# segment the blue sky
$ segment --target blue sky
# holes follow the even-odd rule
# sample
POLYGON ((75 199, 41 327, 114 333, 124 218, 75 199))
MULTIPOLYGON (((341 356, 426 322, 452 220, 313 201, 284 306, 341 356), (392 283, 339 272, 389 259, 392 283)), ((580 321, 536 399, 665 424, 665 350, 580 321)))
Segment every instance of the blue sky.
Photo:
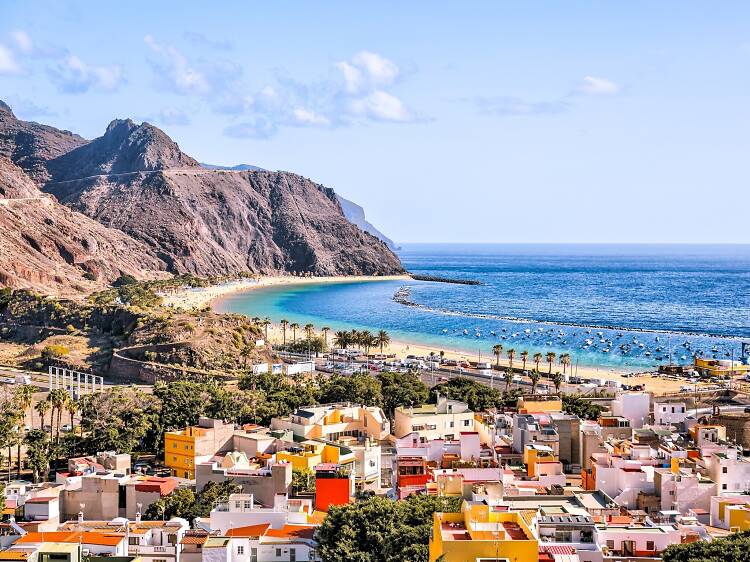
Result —
POLYGON ((219 10, 204 2, 39 2, 31 1, 0 3, 0 96, 23 118, 47 123, 94 138, 117 116, 155 122, 199 161, 221 164, 248 163, 297 172, 333 188, 364 206, 370 220, 399 242, 750 242, 747 220, 750 105, 750 5, 742 2, 549 2, 541 3, 341 2, 224 2, 219 10))

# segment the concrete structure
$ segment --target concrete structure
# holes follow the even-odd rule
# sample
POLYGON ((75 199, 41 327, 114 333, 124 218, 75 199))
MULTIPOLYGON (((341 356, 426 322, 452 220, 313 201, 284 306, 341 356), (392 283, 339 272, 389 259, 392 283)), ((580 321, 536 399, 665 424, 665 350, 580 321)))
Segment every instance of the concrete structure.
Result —
POLYGON ((352 479, 346 468, 335 464, 326 463, 317 465, 315 473, 316 479, 315 509, 321 511, 327 511, 331 506, 344 505, 350 503, 352 491, 352 479))
POLYGON ((672 544, 680 544, 682 540, 682 532, 675 527, 670 525, 653 526, 633 524, 615 524, 611 522, 604 524, 600 524, 595 527, 594 539, 604 552, 605 556, 610 557, 630 559, 637 558, 658 558, 661 552, 672 544))
POLYGON ((48 366, 48 385, 49 390, 60 389, 64 390, 68 393, 75 399, 91 393, 104 390, 104 384, 103 377, 84 372, 80 372, 61 367, 48 366))
POLYGON ((654 402, 653 411, 654 424, 659 425, 678 425, 683 423, 688 414, 685 402, 654 402))
POLYGON ((641 428, 650 418, 650 395, 643 392, 622 392, 612 401, 610 406, 612 415, 627 418, 630 422, 630 426, 635 429, 641 428))
POLYGON ((460 513, 435 513, 433 517, 433 527, 429 544, 429 561, 434 562, 439 559, 445 562, 460 562, 482 560, 511 560, 515 562, 538 562, 538 542, 519 513, 496 511, 486 504, 463 501, 460 513))
POLYGON ((313 512, 312 500, 299 498, 290 499, 286 496, 278 494, 272 507, 263 507, 256 505, 252 494, 231 494, 227 500, 219 503, 210 513, 209 518, 199 518, 195 521, 197 529, 216 531, 224 536, 232 529, 243 527, 250 525, 269 524, 272 529, 281 529, 286 525, 309 525, 313 512))
POLYGON ((285 418, 273 418, 271 422, 271 429, 290 431, 298 438, 337 441, 345 437, 352 437, 363 440, 369 438, 379 442, 384 439, 390 434, 390 424, 380 408, 376 407, 345 403, 300 408, 285 418))
POLYGON ((549 418, 558 435, 559 451, 559 459, 566 467, 570 467, 570 471, 580 470, 581 460, 581 421, 577 416, 568 414, 556 413, 552 413, 549 418))
POLYGON ((218 451, 230 451, 235 430, 234 424, 226 424, 219 420, 201 417, 197 425, 189 427, 183 430, 166 432, 164 437, 165 441, 164 458, 165 465, 170 468, 172 476, 194 479, 196 463, 215 455, 218 451))
POLYGON ((455 439, 458 434, 463 431, 474 431, 475 416, 466 403, 456 400, 452 400, 439 396, 436 405, 424 405, 417 407, 399 407, 395 409, 394 418, 394 434, 397 439, 411 433, 417 433, 422 441, 426 442, 435 439, 455 439))
POLYGON ((550 423, 550 419, 548 415, 538 414, 534 415, 530 414, 518 414, 513 416, 512 445, 514 451, 523 453, 528 445, 545 445, 551 448, 556 457, 559 453, 559 436, 554 426, 550 423))
POLYGON ((253 495, 256 501, 266 506, 272 506, 277 495, 285 495, 289 493, 292 480, 292 464, 284 462, 269 462, 266 466, 254 468, 245 468, 239 467, 223 468, 218 460, 210 460, 196 465, 196 487, 199 492, 207 483, 212 481, 218 483, 228 480, 241 487, 242 493, 253 495))

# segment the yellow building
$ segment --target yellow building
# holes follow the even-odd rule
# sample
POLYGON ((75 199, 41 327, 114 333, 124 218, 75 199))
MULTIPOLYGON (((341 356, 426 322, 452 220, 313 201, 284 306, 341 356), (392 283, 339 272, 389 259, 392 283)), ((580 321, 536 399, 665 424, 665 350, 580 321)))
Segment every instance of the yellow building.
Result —
POLYGON ((527 464, 527 475, 532 478, 538 475, 537 465, 545 463, 554 463, 559 462, 559 460, 551 447, 545 445, 533 444, 529 444, 524 447, 523 456, 523 461, 526 466, 527 464))
POLYGON ((743 375, 750 373, 750 365, 746 365, 737 360, 717 359, 713 359, 694 357, 694 366, 695 370, 704 375, 713 377, 743 375))
POLYGON ((194 479, 196 462, 212 456, 221 451, 225 451, 231 448, 234 431, 234 425, 207 418, 200 418, 198 425, 185 428, 185 430, 165 432, 164 437, 164 463, 170 470, 172 476, 190 479, 194 479))
POLYGON ((518 413, 523 414, 548 413, 557 413, 562 412, 562 401, 560 397, 556 396, 532 395, 527 395, 520 398, 518 402, 518 413))
POLYGON ((294 450, 280 451, 276 453, 276 457, 277 461, 290 463, 295 470, 302 470, 306 469, 313 470, 315 466, 321 463, 332 463, 347 466, 355 462, 355 455, 349 448, 335 444, 316 441, 306 441, 299 444, 299 448, 294 450))
POLYGON ((538 542, 518 512, 495 512, 490 505, 463 501, 460 513, 434 513, 433 524, 429 545, 429 561, 434 562, 439 559, 445 562, 464 562, 469 561, 506 559, 510 562, 538 562, 538 542))

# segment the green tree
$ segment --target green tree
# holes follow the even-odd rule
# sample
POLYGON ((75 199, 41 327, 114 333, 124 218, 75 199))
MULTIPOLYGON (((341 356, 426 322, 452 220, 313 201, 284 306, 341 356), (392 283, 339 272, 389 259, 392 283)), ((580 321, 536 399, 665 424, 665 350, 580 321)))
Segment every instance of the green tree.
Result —
POLYGON ((556 357, 556 353, 551 351, 546 353, 546 361, 547 361, 549 365, 549 369, 548 374, 550 378, 552 374, 552 368, 554 361, 556 357))
POLYGON ((343 331, 337 331, 334 335, 334 344, 337 348, 342 349, 347 349, 352 343, 351 336, 349 332, 343 331))
POLYGON ((530 353, 526 350, 522 350, 520 354, 522 361, 523 365, 522 367, 522 371, 526 371, 527 362, 529 354, 530 353))
POLYGON ((430 402, 436 403, 436 392, 450 399, 460 400, 468 403, 471 410, 478 412, 493 408, 498 408, 503 406, 504 402, 503 395, 499 390, 491 388, 466 377, 455 377, 446 382, 437 385, 431 390, 435 391, 430 394, 430 402))
POLYGON ((561 386, 564 381, 564 375, 558 371, 553 376, 552 381, 555 387, 556 394, 560 395, 560 390, 561 386))
POLYGON ((661 555, 664 562, 750 562, 750 531, 741 531, 722 538, 716 538, 711 541, 700 540, 695 542, 670 545, 661 555))
POLYGON ((538 368, 534 368, 531 372, 529 376, 532 384, 531 395, 535 394, 537 386, 541 378, 541 375, 538 368))
POLYGON ((501 353, 502 355, 503 347, 501 344, 495 344, 492 349, 492 351, 496 358, 496 367, 499 368, 500 362, 499 364, 501 353))
POLYGON ((540 352, 536 352, 533 356, 533 362, 534 360, 536 370, 539 371, 541 360, 542 362, 543 356, 540 352))
POLYGON ((391 339, 387 331, 383 330, 379 330, 377 335, 375 337, 375 345, 379 347, 381 355, 383 354, 384 347, 390 345, 391 339))
POLYGON ((290 328, 292 329, 293 333, 293 342, 296 342, 296 335, 297 329, 301 328, 300 327, 299 323, 298 323, 295 322, 290 324, 290 328))
POLYGON ((581 419, 594 420, 598 419, 601 413, 605 408, 601 406, 594 404, 590 401, 586 400, 579 395, 573 395, 567 394, 562 396, 562 406, 565 413, 576 415, 581 419))
POLYGON ((311 470, 307 468, 301 469, 293 469, 292 478, 292 487, 296 493, 306 493, 315 492, 315 473, 311 470))
POLYGON ((27 462, 33 473, 33 480, 35 483, 40 481, 40 475, 45 475, 45 480, 49 470, 49 466, 53 456, 52 443, 47 433, 41 429, 33 429, 26 434, 24 439, 27 449, 27 462))
MULTIPOLYGON (((33 402, 34 393, 38 390, 35 386, 29 385, 21 385, 15 387, 13 393, 13 400, 20 411, 21 415, 20 424, 25 427, 28 412, 30 409, 33 402)), ((18 439, 17 444, 17 476, 19 479, 22 466, 21 455, 21 449, 22 439, 18 439)))
POLYGON ((332 507, 317 534, 319 549, 323 562, 349 560, 367 562, 426 562, 428 558, 428 543, 434 512, 457 512, 460 499, 421 495, 413 495, 402 501, 394 502, 382 497, 370 497, 356 503, 332 507))
POLYGON ((418 375, 410 373, 381 372, 377 378, 381 385, 381 394, 383 398, 383 409, 386 415, 391 419, 393 419, 395 408, 400 406, 421 405, 427 403, 429 396, 429 388, 423 383, 418 375))
POLYGON ((338 375, 331 376, 321 387, 320 403, 350 402, 364 404, 370 406, 383 406, 383 398, 381 384, 379 380, 366 374, 354 374, 350 376, 338 375))
MULTIPOLYGON (((44 429, 45 423, 44 424, 46 413, 50 411, 51 407, 51 403, 47 400, 41 400, 36 403, 34 408, 40 417, 40 429, 44 429)), ((50 419, 50 428, 53 422, 50 419)))
POLYGON ((283 319, 279 322, 282 328, 283 340, 283 345, 286 345, 286 331, 289 324, 289 322, 287 319, 283 319))

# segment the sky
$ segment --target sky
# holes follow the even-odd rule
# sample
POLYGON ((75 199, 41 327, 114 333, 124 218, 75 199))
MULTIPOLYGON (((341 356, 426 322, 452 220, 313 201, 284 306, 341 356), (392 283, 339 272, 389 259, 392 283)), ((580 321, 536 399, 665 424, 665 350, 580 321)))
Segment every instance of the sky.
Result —
POLYGON ((368 219, 397 242, 750 243, 748 163, 750 109, 750 5, 746 2, 562 2, 223 2, 220 9, 207 2, 48 2, 7 0, 0 3, 0 96, 21 118, 47 123, 94 139, 114 117, 150 121, 166 131, 188 154, 203 162, 226 165, 244 163, 300 173, 364 206, 368 219))

